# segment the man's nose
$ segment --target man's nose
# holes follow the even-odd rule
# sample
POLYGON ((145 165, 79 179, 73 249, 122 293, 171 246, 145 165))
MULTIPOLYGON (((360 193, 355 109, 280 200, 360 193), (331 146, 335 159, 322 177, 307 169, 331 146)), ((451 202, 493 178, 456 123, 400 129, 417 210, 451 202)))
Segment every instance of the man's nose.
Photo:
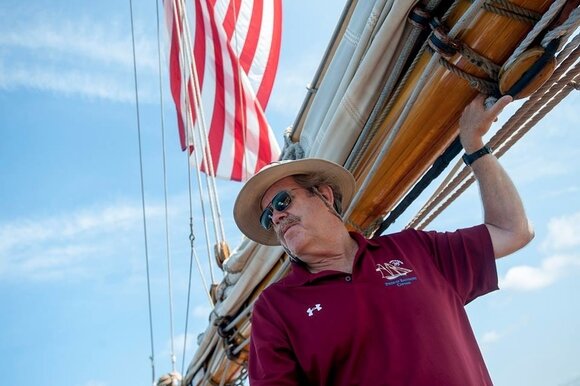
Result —
POLYGON ((285 211, 281 211, 273 210, 272 217, 272 222, 274 225, 278 225, 287 215, 287 212, 285 211))

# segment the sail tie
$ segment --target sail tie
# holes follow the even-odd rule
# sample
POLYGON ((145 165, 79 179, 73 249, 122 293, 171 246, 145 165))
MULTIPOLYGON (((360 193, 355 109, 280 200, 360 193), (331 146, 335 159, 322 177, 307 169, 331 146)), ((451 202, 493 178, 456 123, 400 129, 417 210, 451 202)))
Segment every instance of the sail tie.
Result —
POLYGON ((305 154, 304 150, 299 141, 297 142, 293 142, 291 137, 293 128, 289 126, 285 131, 283 136, 284 140, 284 146, 280 158, 282 160, 295 160, 304 158, 305 154))

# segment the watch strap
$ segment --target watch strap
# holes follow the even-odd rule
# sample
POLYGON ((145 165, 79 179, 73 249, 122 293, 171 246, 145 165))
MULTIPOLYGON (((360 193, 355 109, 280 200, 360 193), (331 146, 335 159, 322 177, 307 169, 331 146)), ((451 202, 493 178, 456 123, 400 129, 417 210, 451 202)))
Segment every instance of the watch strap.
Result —
POLYGON ((492 149, 487 144, 480 149, 470 154, 465 153, 462 157, 462 158, 464 162, 467 166, 471 166, 474 162, 483 156, 487 154, 491 154, 492 153, 492 149))

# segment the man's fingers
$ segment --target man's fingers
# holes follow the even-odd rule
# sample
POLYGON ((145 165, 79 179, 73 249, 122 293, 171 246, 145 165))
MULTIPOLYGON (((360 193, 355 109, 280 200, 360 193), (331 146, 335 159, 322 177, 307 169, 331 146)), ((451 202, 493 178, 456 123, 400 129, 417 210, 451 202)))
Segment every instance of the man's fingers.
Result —
POLYGON ((500 114, 507 105, 512 102, 513 98, 509 95, 505 95, 496 101, 496 103, 489 109, 489 113, 494 115, 496 117, 500 114))

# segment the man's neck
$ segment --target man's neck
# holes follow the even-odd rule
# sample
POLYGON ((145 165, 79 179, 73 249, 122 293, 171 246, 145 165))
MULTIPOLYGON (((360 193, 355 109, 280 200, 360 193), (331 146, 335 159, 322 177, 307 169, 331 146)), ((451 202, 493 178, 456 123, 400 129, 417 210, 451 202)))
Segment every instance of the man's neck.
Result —
POLYGON ((308 270, 312 273, 316 273, 327 270, 338 271, 348 273, 352 273, 352 268, 355 256, 358 250, 358 244, 346 231, 339 239, 336 243, 328 243, 324 244, 329 248, 322 248, 303 260, 308 261, 307 266, 308 270))

